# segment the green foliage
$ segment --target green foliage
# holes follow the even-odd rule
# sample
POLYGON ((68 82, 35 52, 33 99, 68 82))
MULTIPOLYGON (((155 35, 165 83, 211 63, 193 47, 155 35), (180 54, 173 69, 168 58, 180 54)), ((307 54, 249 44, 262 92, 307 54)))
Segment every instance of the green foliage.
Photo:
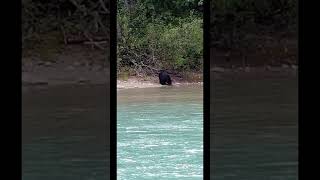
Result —
POLYGON ((158 49, 159 49, 163 59, 168 63, 170 68, 180 70, 200 70, 202 62, 203 36, 201 27, 202 19, 194 19, 190 20, 188 19, 184 20, 177 26, 168 25, 167 27, 164 27, 163 31, 159 35, 159 44, 158 49))
POLYGON ((118 27, 119 32, 118 37, 118 70, 120 71, 125 67, 130 67, 135 69, 137 73, 151 73, 160 68, 169 69, 178 71, 185 70, 192 70, 201 71, 202 63, 203 32, 202 27, 203 20, 196 8, 200 1, 174 1, 138 0, 131 4, 126 1, 118 1, 118 27))

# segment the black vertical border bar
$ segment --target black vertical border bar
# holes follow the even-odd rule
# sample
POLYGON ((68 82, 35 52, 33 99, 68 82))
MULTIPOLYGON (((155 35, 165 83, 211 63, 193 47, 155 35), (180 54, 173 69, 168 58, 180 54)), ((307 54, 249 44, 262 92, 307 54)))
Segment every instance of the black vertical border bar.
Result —
MULTIPOLYGON (((16 56, 17 56, 17 73, 15 74, 19 80, 17 82, 13 81, 16 85, 17 87, 16 88, 18 96, 13 96, 17 98, 13 101, 18 103, 19 107, 15 109, 16 113, 12 113, 17 117, 16 125, 18 128, 17 138, 18 140, 17 149, 18 153, 16 156, 14 155, 9 158, 16 157, 17 159, 18 165, 17 172, 15 173, 11 173, 9 176, 16 174, 18 180, 20 177, 22 180, 22 15, 21 11, 22 7, 22 3, 21 1, 17 1, 15 5, 16 5, 18 10, 14 13, 11 13, 17 15, 17 22, 14 21, 10 18, 9 22, 14 22, 14 25, 18 25, 16 26, 17 30, 17 33, 12 36, 8 35, 11 43, 13 37, 17 42, 16 46, 17 46, 18 51, 13 54, 10 54, 9 57, 16 56)), ((7 23, 3 23, 8 27, 10 26, 7 23)), ((15 61, 13 57, 10 62, 15 61)), ((11 114, 10 113, 9 117, 13 115, 11 114)), ((17 47, 14 47, 15 48, 11 48, 14 49, 17 47)), ((9 141, 13 141, 11 140, 9 139, 9 141)), ((15 16, 13 15, 10 17, 15 16)), ((15 46, 14 43, 12 44, 15 46)), ((9 56, 4 56, 7 57, 9 56)), ((2 66, 5 67, 7 66, 2 66)), ((13 87, 15 86, 10 86, 13 87)), ((15 91, 10 91, 13 92, 15 91)))
POLYGON ((303 12, 301 7, 302 5, 302 1, 298 0, 297 4, 298 18, 298 57, 297 62, 298 68, 297 72, 298 76, 298 119, 298 177, 296 178, 301 179, 303 179, 303 171, 302 173, 303 168, 304 158, 301 157, 303 153, 303 143, 304 141, 302 140, 303 128, 304 123, 302 123, 301 118, 302 120, 301 111, 301 107, 302 101, 301 94, 302 92, 300 86, 301 88, 301 64, 300 57, 302 57, 301 54, 301 44, 302 40, 301 35, 301 30, 302 22, 306 22, 307 21, 302 21, 302 15, 301 17, 302 12, 303 12))
POLYGON ((0 88, 3 90, 2 97, 2 101, 5 106, 2 112, 4 117, 10 117, 10 120, 2 121, 2 137, 4 137, 2 142, 6 146, 2 150, 3 157, 2 161, 6 168, 3 175, 10 177, 10 179, 22 179, 22 32, 22 22, 21 10, 22 6, 22 1, 7 1, 4 6, 8 11, 1 11, 4 18, 2 18, 3 28, 5 36, 3 36, 3 44, 5 44, 1 52, 3 57, 1 74, 3 78, 3 84, 7 88, 0 88))
MULTIPOLYGON (((113 180, 112 179, 116 180, 117 178, 117 120, 117 85, 117 31, 116 27, 117 21, 117 0, 110 0, 110 179, 113 180)), ((109 129, 106 130, 109 131, 109 129)))
POLYGON ((209 180, 210 178, 210 0, 204 0, 203 27, 203 35, 204 39, 203 43, 203 92, 204 118, 203 127, 204 135, 203 133, 204 145, 204 150, 203 159, 204 163, 203 170, 203 179, 205 180, 209 180))

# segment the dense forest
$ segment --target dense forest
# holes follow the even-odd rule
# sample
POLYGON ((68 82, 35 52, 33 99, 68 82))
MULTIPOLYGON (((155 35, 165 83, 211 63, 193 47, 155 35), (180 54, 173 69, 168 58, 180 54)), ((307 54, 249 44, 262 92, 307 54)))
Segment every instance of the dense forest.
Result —
MULTIPOLYGON (((201 73, 203 65, 203 8, 204 4, 203 0, 118 0, 117 19, 117 42, 118 56, 117 60, 118 72, 129 72, 133 74, 150 74, 159 69, 166 69, 177 72, 191 71, 201 73)), ((241 64, 247 64, 258 60, 262 64, 285 59, 287 63, 295 63, 297 58, 298 7, 298 0, 211 0, 210 5, 210 26, 212 61, 221 59, 225 60, 240 59, 241 64), (257 56, 248 57, 254 52, 257 56), (271 51, 273 44, 275 51, 271 51)), ((29 51, 36 53, 43 51, 47 53, 56 53, 59 49, 71 44, 89 44, 97 49, 101 49, 109 58, 110 10, 109 0, 54 0, 50 1, 38 0, 22 0, 22 43, 24 54, 29 51)))
POLYGON ((151 74, 155 72, 159 69, 168 69, 172 71, 202 71, 203 37, 203 25, 202 10, 203 0, 178 0, 174 1, 164 0, 136 0, 132 1, 126 0, 120 0, 118 3, 117 24, 118 22, 118 71, 130 71, 134 70, 136 74, 151 74))

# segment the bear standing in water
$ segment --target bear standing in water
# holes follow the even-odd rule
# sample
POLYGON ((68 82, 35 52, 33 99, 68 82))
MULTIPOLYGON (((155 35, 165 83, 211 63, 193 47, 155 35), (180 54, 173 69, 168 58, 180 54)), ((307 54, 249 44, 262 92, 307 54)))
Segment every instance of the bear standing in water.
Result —
POLYGON ((160 70, 159 76, 159 80, 161 85, 172 85, 172 82, 170 77, 168 73, 164 70, 160 70))

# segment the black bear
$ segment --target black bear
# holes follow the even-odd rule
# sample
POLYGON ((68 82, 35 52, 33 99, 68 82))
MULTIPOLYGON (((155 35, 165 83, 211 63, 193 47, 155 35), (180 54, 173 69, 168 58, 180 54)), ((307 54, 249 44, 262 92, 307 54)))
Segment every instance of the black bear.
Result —
POLYGON ((172 83, 171 79, 168 73, 164 70, 160 70, 159 76, 159 80, 161 85, 171 85, 172 83))

